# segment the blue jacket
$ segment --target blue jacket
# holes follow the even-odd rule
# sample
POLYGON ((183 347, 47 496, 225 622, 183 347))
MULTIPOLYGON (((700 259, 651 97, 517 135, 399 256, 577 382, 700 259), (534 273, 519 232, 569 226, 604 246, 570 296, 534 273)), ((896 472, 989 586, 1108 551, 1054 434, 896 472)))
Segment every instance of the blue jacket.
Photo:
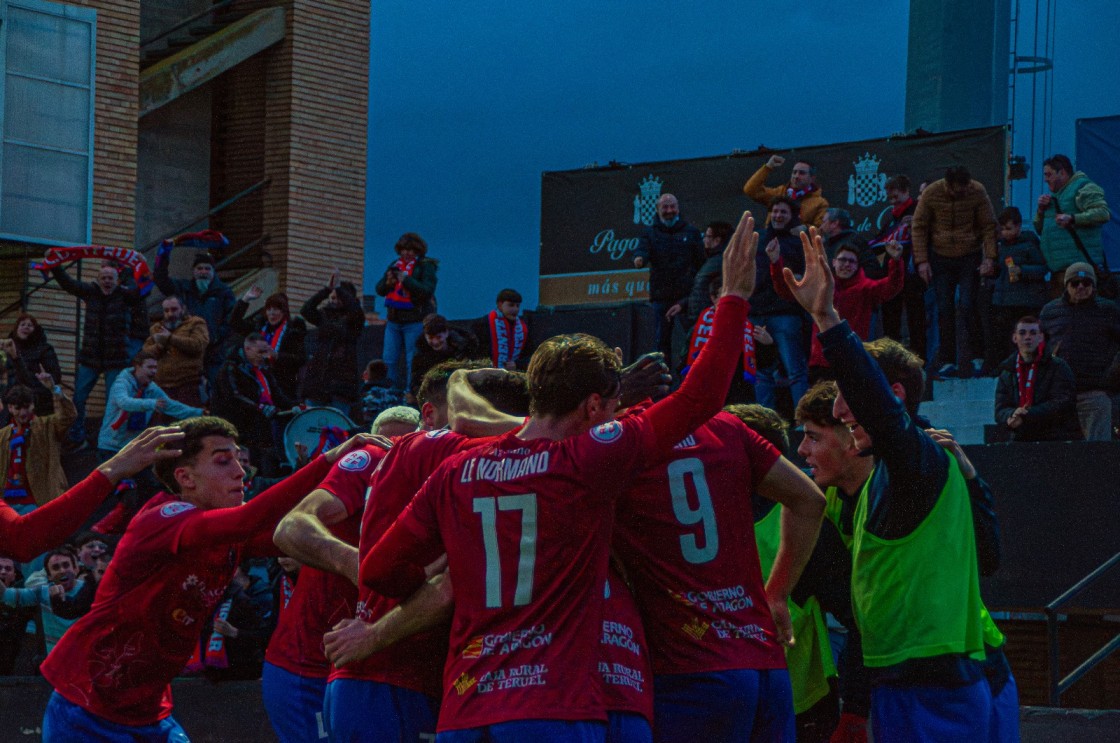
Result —
POLYGON ((149 383, 139 396, 139 386, 131 368, 119 373, 110 390, 98 439, 98 449, 114 452, 119 451, 149 425, 152 413, 156 412, 158 400, 166 400, 166 406, 162 412, 175 419, 179 419, 202 415, 203 411, 171 399, 154 381, 149 383), (141 427, 130 427, 129 420, 133 413, 144 414, 141 427))

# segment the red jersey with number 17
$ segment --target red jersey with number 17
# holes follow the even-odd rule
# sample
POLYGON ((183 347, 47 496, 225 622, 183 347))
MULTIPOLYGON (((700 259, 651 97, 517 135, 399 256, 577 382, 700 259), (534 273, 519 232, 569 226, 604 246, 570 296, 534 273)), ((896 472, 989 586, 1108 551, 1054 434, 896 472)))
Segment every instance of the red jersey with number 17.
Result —
MULTIPOLYGON (((276 628, 269 642, 265 656, 265 661, 302 677, 326 678, 330 666, 324 654, 323 635, 342 619, 353 616, 358 595, 356 586, 347 578, 331 572, 303 566, 287 605, 281 608, 276 628)), ((366 491, 371 474, 387 452, 379 446, 370 444, 350 452, 334 464, 318 488, 327 491, 338 499, 345 508, 346 518, 328 528, 334 536, 351 545, 357 546, 366 491)))
POLYGON ((776 449, 732 414, 720 413, 676 445, 668 461, 646 469, 618 501, 613 545, 626 566, 644 622, 655 674, 703 673, 737 669, 785 668, 785 659, 766 600, 755 541, 751 501, 752 491, 780 457, 776 449))
POLYGON ((613 509, 618 486, 635 474, 656 441, 649 419, 636 415, 560 441, 545 439, 522 440, 510 433, 493 444, 463 453, 435 472, 370 556, 421 565, 446 551, 456 599, 438 730, 471 728, 520 719, 605 720, 604 691, 598 680, 602 615, 613 509))

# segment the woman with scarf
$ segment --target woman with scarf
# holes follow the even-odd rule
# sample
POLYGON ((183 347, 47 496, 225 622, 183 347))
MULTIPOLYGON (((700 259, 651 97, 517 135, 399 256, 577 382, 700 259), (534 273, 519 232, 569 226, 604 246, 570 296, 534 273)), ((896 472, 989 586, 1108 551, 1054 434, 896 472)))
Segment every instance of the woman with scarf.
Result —
POLYGON ((390 381, 395 389, 407 389, 409 372, 416 347, 416 343, 422 331, 422 321, 425 316, 435 311, 434 294, 437 282, 437 261, 426 257, 428 246, 418 234, 410 232, 402 235, 394 246, 399 257, 389 267, 376 287, 377 294, 385 298, 387 317, 382 357, 388 366, 390 381))
POLYGON ((48 415, 53 413, 53 395, 51 389, 46 387, 38 380, 37 375, 44 371, 57 381, 62 379, 61 369, 54 348, 47 340, 45 332, 34 316, 28 313, 23 313, 18 316, 14 329, 10 333, 7 340, 0 342, 0 350, 6 358, 4 362, 8 368, 10 385, 21 384, 30 388, 34 394, 35 407, 39 415, 48 415))
POLYGON ((263 294, 261 287, 253 285, 237 302, 233 310, 230 321, 232 330, 243 337, 257 331, 265 338, 272 350, 270 367, 277 383, 286 396, 293 399, 297 397, 300 371, 306 361, 305 342, 307 327, 303 319, 291 316, 288 297, 283 291, 272 294, 265 300, 264 307, 246 318, 249 304, 263 294))

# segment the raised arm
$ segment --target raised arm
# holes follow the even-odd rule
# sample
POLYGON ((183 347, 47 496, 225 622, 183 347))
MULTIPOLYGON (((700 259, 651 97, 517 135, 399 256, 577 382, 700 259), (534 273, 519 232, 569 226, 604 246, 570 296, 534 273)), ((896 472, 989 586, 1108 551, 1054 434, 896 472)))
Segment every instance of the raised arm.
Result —
POLYGON ((37 555, 62 543, 87 520, 120 481, 143 470, 158 459, 178 457, 180 451, 171 447, 184 436, 177 427, 158 427, 147 429, 83 480, 59 497, 22 516, 6 505, 0 504, 0 554, 11 557, 18 561, 29 561, 37 555))
POLYGON ((524 418, 506 414, 497 409, 485 398, 476 391, 476 386, 481 386, 488 376, 504 377, 510 373, 502 369, 483 369, 471 370, 461 369, 454 372, 448 380, 447 396, 448 406, 448 422, 451 430, 471 437, 499 435, 524 423, 524 418))
POLYGON ((309 566, 341 575, 357 585, 359 564, 358 549, 337 537, 327 528, 344 520, 349 516, 345 504, 333 494, 323 488, 317 488, 300 501, 288 514, 281 519, 273 534, 273 541, 284 553, 309 566))
POLYGON ((723 294, 717 305, 712 335, 680 388, 639 415, 648 417, 655 435, 655 459, 664 456, 686 435, 721 410, 742 350, 744 328, 747 319, 748 301, 755 287, 755 255, 759 238, 750 212, 745 212, 724 254, 723 267, 723 294))

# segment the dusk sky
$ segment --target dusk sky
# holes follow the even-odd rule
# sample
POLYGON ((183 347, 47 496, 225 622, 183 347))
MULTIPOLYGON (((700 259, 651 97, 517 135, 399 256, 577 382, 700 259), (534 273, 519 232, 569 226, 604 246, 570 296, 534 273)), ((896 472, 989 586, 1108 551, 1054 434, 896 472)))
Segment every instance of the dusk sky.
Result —
MULTIPOLYGON (((457 320, 488 312, 498 290, 509 285, 522 291, 527 309, 537 305, 541 173, 615 160, 630 163, 718 155, 740 148, 804 146, 887 136, 903 129, 909 2, 895 0, 880 3, 804 1, 786 6, 780 19, 774 4, 697 0, 691 3, 617 2, 426 4, 392 0, 372 4, 369 175, 368 179, 365 289, 368 294, 394 255, 394 240, 406 230, 421 233, 439 263, 439 312, 457 320)), ((1053 149, 1074 155, 1074 123, 1077 118, 1120 114, 1120 68, 1114 35, 1120 24, 1120 4, 1114 0, 1085 0, 1058 4, 1055 48, 1053 149)), ((1032 163, 1030 184, 1017 184, 1015 203, 1022 207, 1041 190, 1041 163, 1032 163)), ((1033 3, 1024 1, 1025 28, 1030 28, 1033 3)), ((688 218, 688 194, 679 194, 683 218, 688 218)), ((1020 92, 1021 106, 1031 80, 1025 77, 1020 92)), ((1023 133, 1015 150, 1028 155, 1023 133)))

